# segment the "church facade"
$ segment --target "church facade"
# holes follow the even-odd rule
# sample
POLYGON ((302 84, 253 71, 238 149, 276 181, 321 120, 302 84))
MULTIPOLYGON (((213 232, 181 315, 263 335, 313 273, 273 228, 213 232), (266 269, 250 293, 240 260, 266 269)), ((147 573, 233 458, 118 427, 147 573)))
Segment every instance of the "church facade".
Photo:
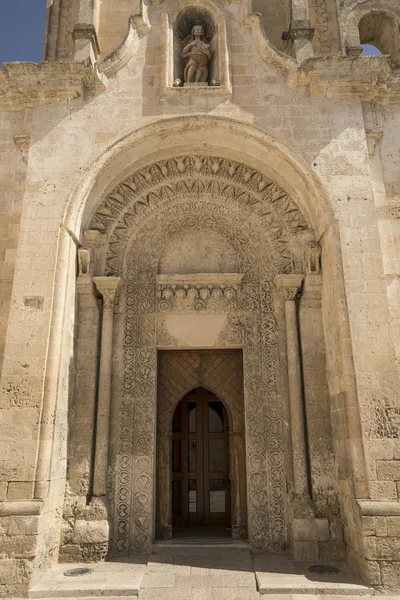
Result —
POLYGON ((232 539, 247 541, 255 552, 290 553, 296 560, 320 562, 344 560, 369 584, 379 589, 400 589, 400 274, 400 9, 396 0, 123 0, 49 0, 48 4, 43 63, 6 63, 0 71, 1 303, 0 328, 0 595, 23 596, 31 584, 53 563, 98 561, 133 552, 147 554, 155 540, 173 538, 181 530, 224 528, 232 539), (363 44, 375 45, 381 55, 362 56, 363 44))

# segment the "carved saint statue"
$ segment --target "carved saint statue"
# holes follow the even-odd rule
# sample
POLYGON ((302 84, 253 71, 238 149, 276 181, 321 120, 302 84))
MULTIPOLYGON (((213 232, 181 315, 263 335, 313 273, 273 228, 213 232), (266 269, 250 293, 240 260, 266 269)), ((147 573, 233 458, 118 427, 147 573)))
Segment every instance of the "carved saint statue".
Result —
POLYGON ((208 63, 211 58, 211 54, 209 48, 209 44, 205 43, 202 39, 204 32, 203 26, 197 25, 193 27, 191 33, 194 39, 186 45, 183 50, 182 57, 188 59, 184 72, 184 83, 203 83, 207 82, 208 76, 208 63))

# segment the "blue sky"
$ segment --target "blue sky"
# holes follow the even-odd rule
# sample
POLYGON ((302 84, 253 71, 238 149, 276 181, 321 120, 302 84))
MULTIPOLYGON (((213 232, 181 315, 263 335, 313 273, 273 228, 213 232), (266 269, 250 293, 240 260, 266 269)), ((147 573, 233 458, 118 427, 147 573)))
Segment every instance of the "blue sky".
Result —
POLYGON ((46 0, 0 0, 0 66, 3 62, 24 61, 40 62, 41 61, 45 24, 46 0))

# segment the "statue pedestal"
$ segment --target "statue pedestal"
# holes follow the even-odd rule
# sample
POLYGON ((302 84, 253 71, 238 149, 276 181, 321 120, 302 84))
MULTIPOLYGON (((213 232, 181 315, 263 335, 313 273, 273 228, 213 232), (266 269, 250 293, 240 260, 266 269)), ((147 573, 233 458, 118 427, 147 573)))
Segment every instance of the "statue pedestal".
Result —
POLYGON ((184 87, 208 87, 208 83, 206 82, 196 82, 192 83, 184 83, 184 87))

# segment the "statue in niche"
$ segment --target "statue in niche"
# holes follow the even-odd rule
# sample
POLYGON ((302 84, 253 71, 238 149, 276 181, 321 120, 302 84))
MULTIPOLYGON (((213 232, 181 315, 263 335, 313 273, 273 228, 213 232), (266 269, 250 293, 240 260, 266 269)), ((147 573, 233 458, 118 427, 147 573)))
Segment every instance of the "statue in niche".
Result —
POLYGON ((320 273, 321 267, 321 249, 320 245, 316 242, 310 242, 307 244, 306 255, 306 270, 307 274, 316 274, 320 273))
POLYGON ((195 25, 191 32, 193 39, 183 48, 182 57, 189 60, 188 61, 184 70, 184 84, 196 84, 207 83, 208 75, 208 64, 211 58, 211 53, 209 48, 209 44, 203 41, 204 33, 204 29, 202 25, 195 25))

